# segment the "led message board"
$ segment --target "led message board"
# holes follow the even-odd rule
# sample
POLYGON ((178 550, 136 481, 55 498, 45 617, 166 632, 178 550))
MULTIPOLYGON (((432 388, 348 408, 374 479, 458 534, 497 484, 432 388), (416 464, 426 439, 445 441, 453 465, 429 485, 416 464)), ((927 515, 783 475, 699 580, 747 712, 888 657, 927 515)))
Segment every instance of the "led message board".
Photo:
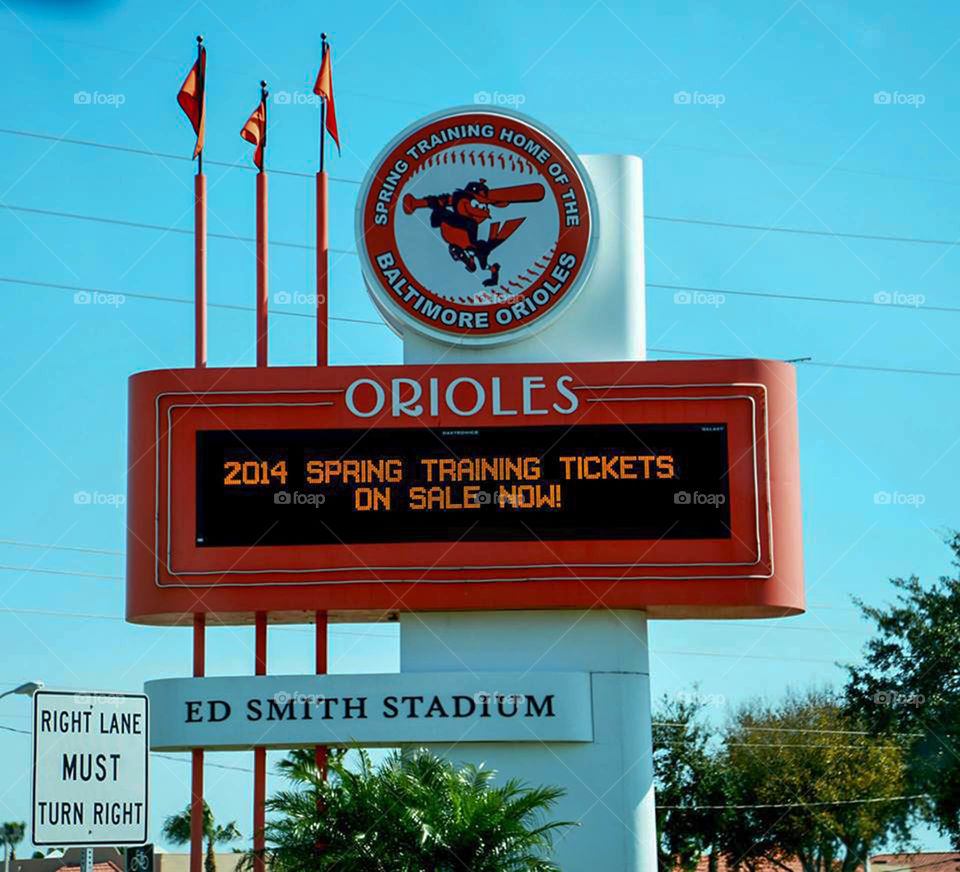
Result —
POLYGON ((237 431, 221 430, 197 432, 197 545, 249 547, 335 545, 339 543, 728 538, 730 534, 726 425, 708 424, 523 427, 237 431))
POLYGON ((172 623, 191 610, 213 611, 224 622, 241 622, 266 609, 274 620, 297 621, 320 606, 342 620, 405 610, 596 607, 642 608, 662 616, 786 614, 803 608, 794 368, 776 361, 713 361, 183 370, 140 373, 131 379, 128 523, 128 617, 139 622, 172 623))

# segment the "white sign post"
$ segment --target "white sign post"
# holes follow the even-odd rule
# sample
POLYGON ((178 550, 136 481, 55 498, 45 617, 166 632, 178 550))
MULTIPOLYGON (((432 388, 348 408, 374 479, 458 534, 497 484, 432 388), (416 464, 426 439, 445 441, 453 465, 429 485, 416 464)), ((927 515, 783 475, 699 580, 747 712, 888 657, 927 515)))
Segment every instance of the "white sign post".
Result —
POLYGON ((34 693, 34 734, 32 832, 34 845, 139 845, 147 842, 148 765, 148 699, 142 694, 43 690, 34 693))

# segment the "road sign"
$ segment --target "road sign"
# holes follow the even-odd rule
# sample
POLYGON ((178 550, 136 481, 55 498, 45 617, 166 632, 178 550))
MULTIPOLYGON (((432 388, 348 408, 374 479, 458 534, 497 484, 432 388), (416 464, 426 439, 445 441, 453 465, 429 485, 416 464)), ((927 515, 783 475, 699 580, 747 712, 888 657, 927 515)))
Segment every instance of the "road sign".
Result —
POLYGON ((140 846, 128 848, 126 852, 126 872, 153 872, 154 866, 154 847, 152 843, 140 846))
POLYGON ((146 842, 148 793, 148 700, 144 694, 43 690, 34 693, 33 816, 32 829, 34 845, 139 845, 146 842))

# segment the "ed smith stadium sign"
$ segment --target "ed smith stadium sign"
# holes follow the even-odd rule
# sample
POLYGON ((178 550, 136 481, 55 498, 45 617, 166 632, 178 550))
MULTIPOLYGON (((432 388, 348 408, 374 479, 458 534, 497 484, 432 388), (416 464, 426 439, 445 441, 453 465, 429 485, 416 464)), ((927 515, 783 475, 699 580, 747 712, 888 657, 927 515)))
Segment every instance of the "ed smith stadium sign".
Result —
POLYGON ((364 276, 376 304, 395 329, 412 328, 435 339, 455 339, 466 344, 489 345, 512 340, 543 327, 570 305, 590 273, 596 242, 596 209, 592 187, 578 158, 556 135, 524 118, 502 112, 468 108, 444 112, 418 122, 396 137, 374 162, 364 182, 357 206, 357 237, 364 276))

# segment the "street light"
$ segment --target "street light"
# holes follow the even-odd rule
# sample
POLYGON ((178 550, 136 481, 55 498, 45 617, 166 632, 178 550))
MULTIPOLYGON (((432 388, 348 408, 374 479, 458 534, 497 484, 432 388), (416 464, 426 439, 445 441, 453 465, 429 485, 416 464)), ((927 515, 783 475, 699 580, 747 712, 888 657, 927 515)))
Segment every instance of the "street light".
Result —
POLYGON ((38 681, 28 681, 13 689, 2 693, 0 693, 0 699, 8 695, 17 694, 30 696, 35 692, 43 687, 44 685, 42 681, 36 680, 38 681))
MULTIPOLYGON (((0 699, 6 696, 15 694, 32 696, 38 690, 44 686, 42 681, 28 681, 11 690, 0 693, 0 699)), ((4 872, 9 872, 10 845, 5 843, 4 846, 4 872)))

